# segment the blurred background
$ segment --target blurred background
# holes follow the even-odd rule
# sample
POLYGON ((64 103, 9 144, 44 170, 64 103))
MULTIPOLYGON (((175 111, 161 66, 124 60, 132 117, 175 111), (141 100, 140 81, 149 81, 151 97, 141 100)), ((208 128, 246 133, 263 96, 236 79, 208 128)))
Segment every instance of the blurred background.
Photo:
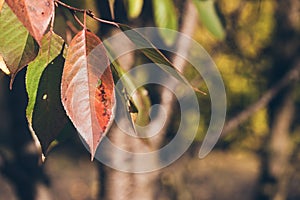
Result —
MULTIPOLYGON (((25 69, 18 74, 12 91, 9 91, 9 78, 0 72, 0 199, 68 199, 72 200, 115 199, 174 199, 183 200, 196 199, 215 200, 254 199, 295 200, 300 198, 300 161, 300 129, 298 112, 300 108, 299 78, 300 62, 300 0, 294 0, 179 0, 133 0, 97 1, 93 0, 79 1, 65 1, 66 3, 75 7, 90 9, 101 18, 127 24, 133 27, 155 26, 179 31, 190 36, 205 48, 216 64, 224 81, 227 97, 227 116, 222 135, 213 151, 203 159, 199 159, 197 155, 205 135, 210 118, 210 100, 209 95, 198 94, 201 116, 197 137, 186 153, 178 160, 169 166, 156 172, 143 174, 130 174, 119 172, 104 166, 96 160, 91 163, 89 155, 72 127, 65 128, 67 135, 66 139, 50 151, 45 163, 41 164, 30 134, 25 116, 27 98, 24 83, 25 69)), ((178 108, 175 101, 166 101, 163 97, 167 91, 155 85, 150 85, 143 88, 148 90, 151 103, 159 103, 169 105, 169 121, 159 139, 151 147, 158 147, 164 145, 173 138, 177 128, 179 119, 178 108)), ((60 7, 56 11, 55 30, 68 43, 80 28, 67 9, 60 7)), ((181 70, 188 80, 204 92, 208 92, 205 83, 193 67, 168 52, 163 52, 173 63, 183 66, 181 70)), ((150 150, 149 144, 139 141, 134 141, 118 136, 118 131, 114 126, 108 135, 114 142, 132 150, 150 150)), ((117 32, 112 26, 88 19, 88 27, 103 39, 117 32)), ((124 70, 149 61, 138 52, 134 52, 119 59, 120 64, 124 70)), ((175 36, 160 34, 160 38, 167 48, 174 46, 180 49, 189 49, 190 45, 180 43, 175 36)))

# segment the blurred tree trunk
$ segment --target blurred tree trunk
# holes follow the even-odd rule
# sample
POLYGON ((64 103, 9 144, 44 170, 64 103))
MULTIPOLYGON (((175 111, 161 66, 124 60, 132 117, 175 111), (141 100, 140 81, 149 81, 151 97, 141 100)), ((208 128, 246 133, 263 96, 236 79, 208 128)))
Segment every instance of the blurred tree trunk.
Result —
MULTIPOLYGON (((102 164, 99 165, 100 181, 100 198, 107 200, 146 200, 157 199, 163 195, 160 192, 159 184, 161 171, 157 171, 148 173, 137 174, 121 172, 110 168, 102 164)), ((170 121, 172 115, 174 99, 173 93, 166 88, 162 88, 159 92, 161 99, 160 105, 163 106, 168 118, 164 126, 157 135, 158 135, 151 143, 147 144, 141 139, 133 139, 115 127, 114 128, 109 135, 110 140, 117 146, 133 152, 148 152, 159 149, 165 138, 170 121)), ((180 32, 188 35, 192 35, 194 31, 197 15, 196 11, 193 5, 190 1, 187 1, 183 10, 184 14, 180 32)), ((135 168, 137 163, 130 157, 124 157, 120 158, 112 153, 109 159, 117 160, 121 160, 131 166, 131 170, 135 168)), ((172 61, 175 66, 179 66, 179 70, 182 70, 186 62, 178 56, 173 56, 172 61)), ((191 44, 183 43, 178 41, 179 48, 185 53, 191 44)), ((134 57, 132 57, 120 65, 125 66, 133 62, 134 57)), ((145 1, 147 7, 149 2, 145 1)), ((116 18, 118 18, 118 14, 116 11, 116 18)), ((159 161, 159 154, 156 155, 159 161)), ((165 194, 167 196, 173 194, 165 194)))
POLYGON ((285 96, 282 104, 279 108, 275 118, 274 119, 273 125, 271 129, 271 134, 272 136, 270 142, 269 151, 269 169, 270 173, 277 181, 275 188, 273 188, 277 190, 273 190, 272 199, 277 200, 282 200, 287 199, 288 183, 290 179, 291 173, 290 162, 292 147, 292 143, 290 135, 291 129, 294 113, 294 104, 293 91, 289 91, 285 96))
MULTIPOLYGON (((270 104, 269 108, 270 130, 270 134, 263 147, 263 155, 261 158, 261 165, 262 169, 260 179, 258 199, 284 200, 288 198, 288 192, 289 182, 292 171, 290 162, 293 149, 290 135, 293 121, 295 105, 295 99, 294 97, 295 87, 291 86, 284 89, 270 104)), ((299 55, 300 47, 299 40, 300 36, 299 29, 299 15, 300 3, 296 0, 278 0, 275 13, 276 21, 276 28, 274 32, 273 41, 270 46, 266 51, 266 55, 272 59, 272 67, 268 73, 270 86, 274 84, 291 69, 295 68, 300 65, 300 59, 299 55)), ((293 74, 293 76, 297 76, 297 74, 293 74)))

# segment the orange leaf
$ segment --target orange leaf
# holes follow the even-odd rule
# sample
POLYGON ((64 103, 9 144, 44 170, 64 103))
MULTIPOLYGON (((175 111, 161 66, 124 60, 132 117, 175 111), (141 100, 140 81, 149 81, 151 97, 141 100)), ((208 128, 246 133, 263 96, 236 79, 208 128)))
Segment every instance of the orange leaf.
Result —
POLYGON ((32 36, 39 44, 41 44, 41 40, 47 28, 54 13, 54 1, 52 0, 6 0, 7 3, 18 18, 23 24, 27 29, 32 36))
POLYGON ((101 140, 108 130, 112 122, 115 103, 114 85, 111 70, 109 66, 109 61, 102 43, 98 37, 92 33, 86 30, 82 30, 73 38, 68 49, 67 55, 62 77, 61 96, 63 105, 69 117, 79 133, 88 145, 93 159, 96 150, 101 140))

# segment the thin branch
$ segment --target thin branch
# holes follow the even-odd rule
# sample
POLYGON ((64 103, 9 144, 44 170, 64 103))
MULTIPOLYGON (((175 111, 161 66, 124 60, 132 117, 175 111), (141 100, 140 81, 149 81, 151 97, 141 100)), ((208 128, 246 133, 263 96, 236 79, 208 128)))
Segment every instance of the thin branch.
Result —
POLYGON ((235 117, 231 119, 226 123, 224 128, 222 132, 222 136, 226 135, 231 131, 236 128, 242 123, 244 122, 255 112, 269 104, 269 103, 282 89, 288 85, 293 81, 299 79, 300 64, 300 60, 298 60, 295 65, 295 67, 290 70, 281 80, 270 89, 263 94, 263 95, 258 101, 251 105, 240 113, 235 117))
POLYGON ((79 25, 85 29, 86 29, 85 23, 83 24, 77 16, 76 17, 75 11, 70 10, 70 11, 72 14, 76 22, 80 24, 79 25))
POLYGON ((84 22, 84 29, 88 29, 86 27, 86 20, 87 22, 86 17, 87 13, 85 9, 84 14, 83 20, 84 22))
POLYGON ((115 22, 110 21, 102 19, 99 18, 95 16, 95 15, 91 10, 81 9, 74 7, 73 7, 62 2, 58 0, 54 0, 55 3, 60 5, 72 11, 72 13, 74 13, 78 12, 82 13, 86 12, 87 15, 95 20, 99 21, 100 22, 112 25, 117 27, 118 29, 119 27, 119 25, 115 22))

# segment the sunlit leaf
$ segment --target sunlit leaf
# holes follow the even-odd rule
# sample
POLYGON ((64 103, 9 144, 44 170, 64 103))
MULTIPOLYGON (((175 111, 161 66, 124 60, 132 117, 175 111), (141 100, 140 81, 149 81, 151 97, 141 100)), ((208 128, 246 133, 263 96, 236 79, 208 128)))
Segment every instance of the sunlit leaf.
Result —
POLYGON ((30 36, 27 30, 18 19, 7 5, 8 4, 4 4, 2 11, 0 15, 0 53, 13 79, 17 72, 19 71, 35 58, 37 54, 38 50, 37 45, 35 45, 34 39, 30 36))
POLYGON ((98 37, 85 29, 76 35, 72 40, 68 49, 66 60, 63 72, 61 90, 61 96, 62 102, 67 114, 77 130, 90 148, 91 155, 93 160, 96 150, 101 140, 107 132, 112 122, 115 104, 114 84, 111 71, 109 67, 109 61, 102 43, 98 37))
POLYGON ((28 65, 26 76, 26 88, 29 100, 26 112, 26 116, 33 135, 37 136, 43 152, 45 155, 49 145, 56 137, 65 125, 67 118, 64 112, 60 99, 60 85, 64 60, 60 54, 62 49, 63 41, 59 36, 54 33, 49 32, 42 38, 42 45, 40 49, 39 54, 35 60, 28 65))
POLYGON ((51 19, 54 12, 54 1, 52 0, 6 0, 7 3, 18 18, 28 30, 32 36, 36 39, 36 40, 40 45, 43 36, 46 30, 49 25, 51 19))
POLYGON ((0 0, 0 12, 1 12, 4 2, 4 0, 0 0))
MULTIPOLYGON (((178 30, 178 19, 173 0, 153 0, 153 4, 154 20, 157 27, 167 29, 178 30)), ((171 45, 175 42, 176 36, 175 32, 174 34, 167 32, 162 29, 163 30, 159 30, 159 32, 161 36, 164 40, 167 45, 171 45)))
POLYGON ((225 37, 225 32, 219 17, 217 14, 216 9, 214 5, 214 0, 208 0, 204 1, 198 0, 193 0, 194 4, 195 4, 198 11, 199 16, 201 21, 210 32, 217 38, 221 40, 223 40, 225 37))
POLYGON ((128 17, 133 19, 138 17, 141 13, 143 7, 144 1, 145 0, 127 0, 127 7, 128 13, 128 17))

